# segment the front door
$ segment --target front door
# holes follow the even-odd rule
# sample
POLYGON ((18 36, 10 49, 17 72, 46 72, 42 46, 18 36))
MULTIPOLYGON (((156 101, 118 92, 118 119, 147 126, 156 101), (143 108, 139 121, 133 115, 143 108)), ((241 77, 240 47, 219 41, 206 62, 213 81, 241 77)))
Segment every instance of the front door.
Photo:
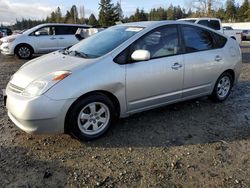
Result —
POLYGON ((32 41, 34 47, 35 53, 47 53, 58 50, 58 41, 56 36, 55 35, 55 28, 51 26, 45 26, 47 27, 43 27, 34 32, 30 37, 30 41, 32 41))
POLYGON ((147 61, 133 62, 126 65, 126 88, 127 106, 129 112, 134 112, 158 106, 171 102, 175 101, 181 98, 181 95, 183 83, 183 75, 184 71, 183 62, 183 57, 180 53, 180 43, 178 35, 178 27, 175 25, 171 25, 158 28, 147 34, 135 42, 132 46, 131 52, 134 52, 136 50, 146 50, 150 52, 151 58, 147 61))

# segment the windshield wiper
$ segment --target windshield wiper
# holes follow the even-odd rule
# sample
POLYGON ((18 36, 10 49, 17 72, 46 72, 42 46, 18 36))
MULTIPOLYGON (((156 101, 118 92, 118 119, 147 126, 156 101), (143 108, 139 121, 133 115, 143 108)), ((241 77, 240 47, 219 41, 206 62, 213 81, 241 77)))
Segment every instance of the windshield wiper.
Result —
POLYGON ((89 58, 88 54, 86 54, 83 52, 75 51, 71 51, 74 52, 74 55, 77 56, 85 58, 89 58))
POLYGON ((66 49, 61 50, 61 53, 65 55, 68 55, 70 53, 69 49, 66 48, 66 49))

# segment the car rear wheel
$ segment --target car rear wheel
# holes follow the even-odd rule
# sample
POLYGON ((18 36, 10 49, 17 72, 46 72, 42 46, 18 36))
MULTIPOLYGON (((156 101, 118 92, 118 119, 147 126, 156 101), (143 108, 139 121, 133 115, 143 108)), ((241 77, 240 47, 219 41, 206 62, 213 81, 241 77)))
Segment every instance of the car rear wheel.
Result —
POLYGON ((101 136, 106 133, 113 121, 115 116, 115 109, 114 105, 110 99, 104 95, 100 94, 95 94, 90 96, 89 96, 80 100, 75 104, 73 106, 67 116, 68 119, 66 120, 67 124, 66 126, 69 128, 71 133, 76 137, 81 140, 90 140, 95 139, 101 136))
POLYGON ((27 45, 22 45, 18 46, 16 50, 16 55, 19 57, 17 58, 24 59, 30 59, 33 55, 33 51, 31 47, 27 45))
POLYGON ((215 101, 221 102, 227 99, 230 94, 233 84, 233 79, 231 74, 227 72, 225 72, 220 76, 215 85, 213 92, 211 96, 211 98, 215 101))

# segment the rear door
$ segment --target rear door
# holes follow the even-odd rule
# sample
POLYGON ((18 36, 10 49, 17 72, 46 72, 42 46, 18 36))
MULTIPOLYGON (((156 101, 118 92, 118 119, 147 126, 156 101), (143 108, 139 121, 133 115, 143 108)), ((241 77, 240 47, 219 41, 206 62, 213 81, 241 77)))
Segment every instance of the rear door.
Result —
POLYGON ((196 26, 184 25, 182 28, 182 32, 185 45, 184 63, 185 65, 184 79, 183 90, 183 97, 192 97, 204 94, 208 94, 212 89, 214 83, 220 74, 222 70, 224 58, 223 60, 223 54, 222 49, 216 46, 214 37, 213 33, 205 29, 196 26))
POLYGON ((74 26, 56 26, 55 29, 56 36, 58 40, 58 47, 59 49, 63 49, 67 47, 71 46, 77 43, 78 42, 79 42, 75 36, 76 30, 77 32, 78 27, 74 26))

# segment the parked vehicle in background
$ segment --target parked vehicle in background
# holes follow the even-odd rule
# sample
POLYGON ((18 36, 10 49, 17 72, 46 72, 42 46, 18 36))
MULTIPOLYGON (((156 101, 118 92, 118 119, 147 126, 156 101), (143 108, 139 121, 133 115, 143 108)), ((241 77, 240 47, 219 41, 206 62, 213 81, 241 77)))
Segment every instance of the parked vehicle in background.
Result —
POLYGON ((240 30, 227 29, 223 29, 222 24, 220 19, 216 18, 186 18, 178 20, 180 21, 184 21, 193 23, 203 25, 207 27, 211 28, 217 31, 219 31, 224 34, 234 39, 240 44, 241 44, 242 40, 242 31, 240 30))
POLYGON ((80 41, 91 36, 92 36, 92 35, 104 30, 104 28, 94 28, 84 29, 80 28, 76 31, 75 36, 79 41, 80 41))
POLYGON ((14 35, 7 37, 2 38, 1 41, 2 45, 0 47, 1 53, 7 55, 16 55, 22 59, 27 59, 31 58, 35 54, 43 54, 62 49, 75 44, 78 42, 74 34, 78 28, 91 28, 87 25, 65 24, 42 24, 25 31, 21 34, 14 35))
MULTIPOLYGON (((12 35, 12 30, 6 27, 0 27, 0 32, 2 33, 2 37, 3 37, 7 36, 12 35)), ((1 39, 1 35, 0 33, 0 37, 1 39)))
POLYGON ((250 40, 250 30, 243 30, 242 33, 242 40, 250 40))
POLYGON ((136 113, 173 103, 207 95, 216 101, 223 101, 227 99, 233 86, 237 81, 240 74, 242 59, 240 48, 236 41, 216 31, 200 25, 173 21, 160 21, 158 22, 142 22, 117 25, 89 37, 70 48, 52 53, 33 60, 22 66, 13 76, 6 89, 8 115, 15 124, 23 130, 29 133, 70 133, 80 139, 91 140, 104 134, 116 118, 123 117, 136 113))

